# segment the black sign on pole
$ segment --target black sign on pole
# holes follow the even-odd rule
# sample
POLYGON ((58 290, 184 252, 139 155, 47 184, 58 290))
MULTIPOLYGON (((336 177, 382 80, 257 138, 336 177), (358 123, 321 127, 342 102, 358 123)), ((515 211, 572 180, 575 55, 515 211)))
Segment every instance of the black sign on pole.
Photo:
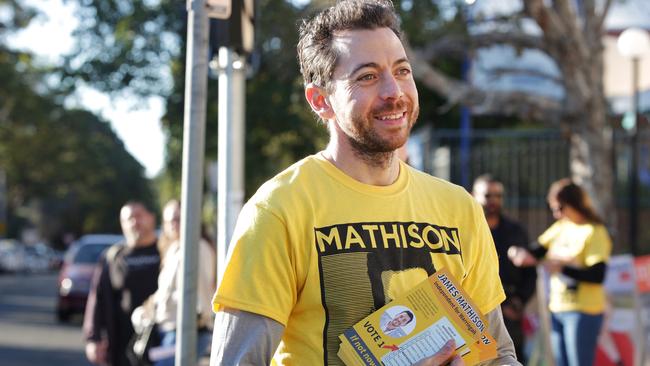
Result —
POLYGON ((254 46, 255 8, 256 5, 254 0, 241 0, 232 2, 231 16, 227 19, 210 19, 210 47, 213 54, 217 54, 219 47, 227 47, 233 49, 238 55, 249 55, 253 52, 254 46))

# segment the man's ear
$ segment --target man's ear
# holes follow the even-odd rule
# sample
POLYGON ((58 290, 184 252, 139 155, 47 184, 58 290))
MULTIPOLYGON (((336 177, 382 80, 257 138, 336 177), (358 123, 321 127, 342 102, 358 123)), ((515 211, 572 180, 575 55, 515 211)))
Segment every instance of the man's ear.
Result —
POLYGON ((305 88, 305 96, 310 106, 315 113, 323 120, 327 120, 333 117, 334 113, 327 99, 327 94, 324 88, 317 86, 313 83, 309 83, 305 88))

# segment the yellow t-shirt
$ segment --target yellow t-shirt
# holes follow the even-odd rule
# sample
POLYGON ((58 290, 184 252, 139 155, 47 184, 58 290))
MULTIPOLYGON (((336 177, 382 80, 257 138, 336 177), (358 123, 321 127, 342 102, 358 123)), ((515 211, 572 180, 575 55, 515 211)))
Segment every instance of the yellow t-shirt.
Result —
MULTIPOLYGON (((605 227, 600 224, 576 224, 566 219, 557 221, 542 234, 537 241, 548 250, 546 257, 569 261, 577 268, 585 268, 601 262, 606 263, 610 257, 612 246, 611 240, 605 227)), ((578 281, 563 274, 558 273, 552 275, 550 281, 550 293, 549 308, 551 312, 578 311, 590 314, 598 314, 603 312, 605 307, 605 295, 602 283, 598 284, 578 281)))
POLYGON ((232 246, 223 280, 213 301, 215 311, 224 306, 260 314, 282 323, 286 327, 281 343, 273 359, 274 365, 342 365, 336 354, 339 348, 338 335, 361 319, 443 267, 449 268, 484 313, 489 312, 504 300, 505 296, 498 275, 498 263, 492 239, 481 208, 464 189, 418 171, 402 163, 398 180, 390 186, 371 186, 356 181, 339 170, 319 154, 301 160, 263 185, 242 210, 233 235, 232 246))

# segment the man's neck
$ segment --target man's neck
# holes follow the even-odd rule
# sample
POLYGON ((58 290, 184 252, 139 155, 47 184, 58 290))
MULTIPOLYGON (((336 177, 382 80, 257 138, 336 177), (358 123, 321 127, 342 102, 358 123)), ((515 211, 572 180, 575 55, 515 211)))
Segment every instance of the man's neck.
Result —
POLYGON ((387 186, 395 182, 399 176, 400 164, 395 152, 381 154, 374 156, 357 154, 350 148, 343 148, 335 143, 330 142, 328 146, 322 153, 324 157, 347 175, 360 182, 366 184, 380 186, 387 186))
POLYGON ((146 235, 139 238, 134 242, 128 243, 127 243, 129 247, 138 248, 147 247, 152 245, 156 243, 156 238, 155 234, 149 234, 151 235, 146 235))
POLYGON ((487 222, 490 229, 494 229, 499 226, 500 220, 500 214, 496 213, 497 214, 491 214, 487 216, 486 217, 487 222))

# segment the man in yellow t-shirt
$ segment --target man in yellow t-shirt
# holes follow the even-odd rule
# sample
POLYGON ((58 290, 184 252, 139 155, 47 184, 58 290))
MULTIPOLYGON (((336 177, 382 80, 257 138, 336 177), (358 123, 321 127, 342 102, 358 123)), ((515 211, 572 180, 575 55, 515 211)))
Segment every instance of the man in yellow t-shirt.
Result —
MULTIPOLYGON (((517 365, 511 340, 504 327, 499 305, 505 297, 498 275, 498 263, 492 239, 481 208, 464 189, 411 168, 396 157, 395 151, 405 143, 419 112, 418 97, 409 62, 399 36, 398 20, 392 3, 387 0, 341 1, 321 12, 301 26, 298 53, 305 84, 305 96, 312 109, 328 127, 331 141, 325 150, 299 161, 264 184, 243 208, 234 231, 227 267, 213 302, 216 315, 211 365, 343 365, 337 354, 339 347, 338 334, 445 266, 453 273, 489 320, 489 331, 497 338, 499 358, 487 364, 517 365)), ((463 365, 452 342, 433 356, 420 361, 419 365, 463 365)))

